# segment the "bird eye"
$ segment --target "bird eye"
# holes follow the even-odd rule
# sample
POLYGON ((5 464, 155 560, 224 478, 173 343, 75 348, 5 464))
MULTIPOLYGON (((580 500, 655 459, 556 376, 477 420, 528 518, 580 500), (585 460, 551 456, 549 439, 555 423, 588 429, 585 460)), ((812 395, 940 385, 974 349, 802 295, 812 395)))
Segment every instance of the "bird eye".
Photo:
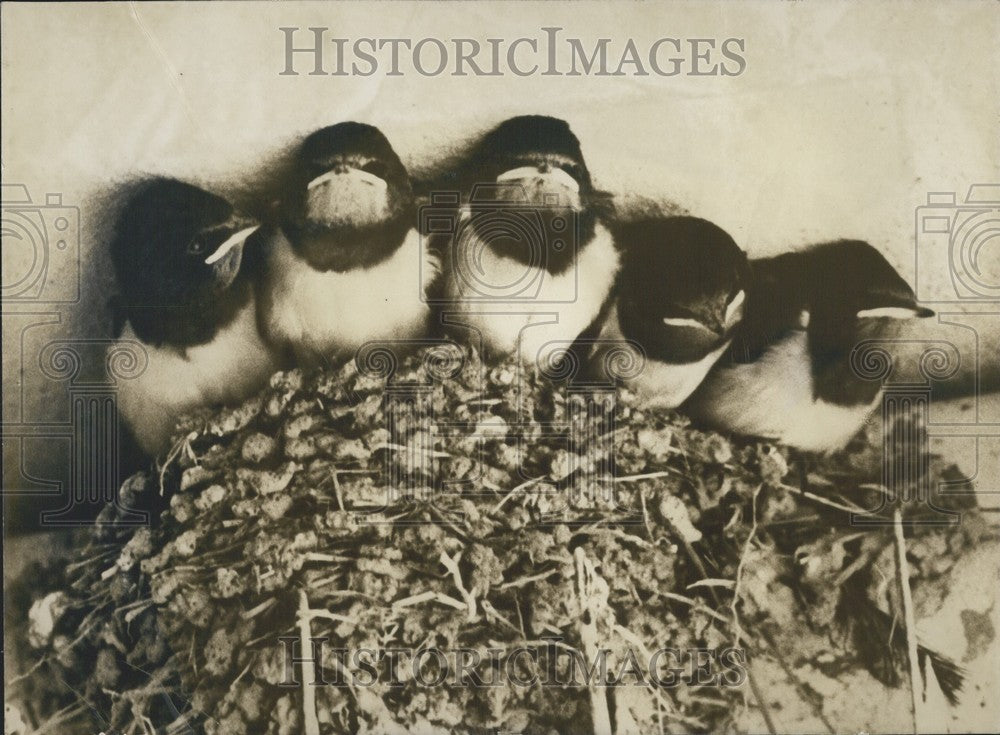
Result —
POLYGON ((188 253, 194 255, 203 255, 206 251, 206 245, 200 237, 197 237, 190 242, 187 249, 188 253))
POLYGON ((388 167, 380 161, 376 160, 372 160, 361 166, 361 170, 380 178, 385 179, 388 172, 388 167))

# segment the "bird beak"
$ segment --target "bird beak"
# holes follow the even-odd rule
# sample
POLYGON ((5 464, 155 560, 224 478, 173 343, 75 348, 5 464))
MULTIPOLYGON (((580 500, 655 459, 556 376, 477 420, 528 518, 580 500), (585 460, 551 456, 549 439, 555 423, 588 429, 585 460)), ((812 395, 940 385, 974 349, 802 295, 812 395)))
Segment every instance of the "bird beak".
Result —
POLYGON ((913 306, 891 306, 868 309, 857 312, 857 318, 882 318, 901 319, 926 318, 934 316, 935 312, 928 308, 915 305, 913 306))
POLYGON ((343 162, 315 178, 307 184, 306 199, 306 212, 309 220, 329 226, 373 224, 385 220, 389 205, 389 194, 387 181, 373 174, 343 162))
POLYGON ((666 327, 683 328, 697 331, 689 332, 688 340, 708 341, 714 342, 718 339, 725 337, 729 328, 717 319, 712 319, 709 324, 696 319, 686 318, 663 317, 662 322, 666 327))
POLYGON ((525 166, 505 171, 496 178, 497 183, 521 183, 536 180, 547 182, 579 195, 580 185, 568 172, 557 166, 551 167, 544 171, 534 166, 525 166))
POLYGON ((707 331, 717 331, 698 320, 690 318, 684 318, 664 317, 662 321, 664 325, 671 327, 692 328, 707 331))
POLYGON ((740 290, 728 303, 723 321, 723 326, 726 331, 735 326, 742 320, 744 311, 744 304, 746 297, 746 291, 740 290))
POLYGON ((228 238, 211 254, 204 261, 206 265, 212 265, 219 261, 235 248, 243 246, 252 233, 259 229, 260 225, 255 225, 240 230, 236 232, 228 238))
POLYGON ((385 192, 388 183, 383 179, 369 172, 347 165, 340 165, 326 172, 315 178, 307 184, 307 190, 311 191, 316 188, 333 181, 342 176, 349 177, 351 182, 373 187, 385 192))

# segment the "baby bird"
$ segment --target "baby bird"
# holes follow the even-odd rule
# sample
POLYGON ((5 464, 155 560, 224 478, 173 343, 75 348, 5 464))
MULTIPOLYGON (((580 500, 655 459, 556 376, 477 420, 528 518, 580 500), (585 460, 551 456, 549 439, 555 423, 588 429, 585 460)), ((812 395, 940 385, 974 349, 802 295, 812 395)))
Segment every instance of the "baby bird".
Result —
POLYGON ((443 304, 446 319, 478 336, 477 341, 492 355, 516 354, 529 363, 544 361, 553 350, 563 351, 595 319, 611 288, 620 259, 611 234, 601 221, 598 200, 576 136, 564 120, 532 115, 507 119, 483 138, 459 176, 463 190, 454 230, 444 247, 443 304))
POLYGON ((589 361, 599 372, 609 351, 627 343, 637 347, 645 357, 641 372, 624 382, 642 396, 647 405, 664 408, 678 407, 696 388, 729 345, 744 313, 748 267, 745 253, 725 231, 708 221, 693 217, 652 217, 623 224, 615 232, 624 254, 613 297, 599 327, 589 332, 597 335, 589 352, 589 361))
POLYGON ((148 358, 145 370, 134 379, 119 381, 118 405, 139 446, 151 456, 164 452, 179 417, 199 407, 239 402, 263 387, 278 366, 276 357, 266 346, 257 329, 255 275, 246 255, 249 240, 259 224, 236 210, 225 199, 187 183, 169 178, 158 178, 145 183, 124 205, 110 247, 119 289, 120 325, 116 326, 116 338, 140 343, 148 358))
POLYGON ((857 374, 850 364, 851 350, 864 339, 891 339, 900 320, 932 316, 934 312, 918 305, 913 290, 878 251, 866 242, 842 239, 774 257, 751 261, 752 278, 743 323, 730 349, 683 409, 693 418, 711 427, 774 440, 809 451, 826 452, 842 448, 857 432, 879 401, 882 386, 857 374))
POLYGON ((316 365, 347 357, 368 340, 417 338, 427 332, 430 310, 421 288, 420 267, 439 271, 439 265, 420 247, 411 181, 402 162, 380 130, 364 123, 346 122, 320 129, 306 138, 299 149, 285 198, 278 204, 277 225, 270 230, 261 322, 267 339, 304 365, 316 365))

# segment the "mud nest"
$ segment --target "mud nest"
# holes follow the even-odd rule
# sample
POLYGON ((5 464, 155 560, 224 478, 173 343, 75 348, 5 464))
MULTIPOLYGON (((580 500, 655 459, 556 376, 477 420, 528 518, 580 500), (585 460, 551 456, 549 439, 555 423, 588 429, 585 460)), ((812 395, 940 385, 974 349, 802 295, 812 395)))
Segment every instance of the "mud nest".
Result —
MULTIPOLYGON (((71 565, 32 574, 23 627, 34 656, 9 694, 24 720, 52 733, 496 733, 725 731, 739 728, 747 713, 769 708, 753 680, 754 663, 763 656, 783 664, 789 690, 823 720, 823 698, 794 674, 803 659, 831 676, 864 667, 889 687, 907 683, 905 637, 896 586, 892 528, 851 526, 851 513, 889 520, 893 509, 882 504, 881 454, 864 435, 840 455, 822 458, 697 430, 676 412, 645 410, 627 389, 573 382, 559 366, 540 374, 511 363, 485 364, 472 352, 437 345, 400 360, 377 350, 335 369, 277 373, 263 393, 237 408, 187 418, 167 459, 122 486, 121 505, 157 509, 150 527, 124 526, 111 506, 71 565)), ((926 504, 906 508, 911 583, 939 580, 983 530, 968 494, 938 499, 938 504, 966 515, 958 526, 919 526, 926 504)), ((962 673, 948 660, 921 648, 947 695, 954 697, 962 673)), ((956 478, 956 470, 933 461, 933 478, 956 478)))

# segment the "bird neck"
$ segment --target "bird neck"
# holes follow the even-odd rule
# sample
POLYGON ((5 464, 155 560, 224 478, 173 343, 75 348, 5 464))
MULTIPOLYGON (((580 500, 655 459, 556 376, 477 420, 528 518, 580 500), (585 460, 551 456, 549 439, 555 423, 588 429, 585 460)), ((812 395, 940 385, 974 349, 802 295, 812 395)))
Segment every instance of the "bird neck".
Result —
POLYGON ((854 371, 851 360, 852 351, 864 340, 880 336, 874 326, 857 319, 854 310, 834 309, 829 312, 819 309, 812 314, 808 332, 814 391, 815 397, 840 405, 853 406, 870 404, 881 391, 881 382, 863 378, 854 371))
POLYGON ((770 346, 800 327, 800 315, 808 304, 808 287, 806 281, 795 271, 793 262, 784 255, 770 258, 754 260, 750 263, 751 278, 747 291, 743 319, 735 331, 727 359, 735 363, 747 363, 756 361, 770 346))
POLYGON ((413 219, 407 211, 382 222, 369 225, 341 225, 334 227, 323 225, 311 225, 301 226, 286 224, 283 228, 296 254, 305 260, 316 270, 342 272, 358 269, 367 269, 386 261, 399 249, 413 225, 413 219))
POLYGON ((128 322, 139 339, 153 346, 168 346, 184 349, 209 342, 215 337, 219 330, 232 322, 240 311, 251 300, 253 289, 251 281, 241 275, 226 291, 192 303, 176 305, 145 305, 138 299, 123 307, 128 322))
POLYGON ((598 224, 597 216, 591 208, 569 214, 543 209, 532 212, 538 216, 525 219, 530 230, 527 241, 520 235, 509 238, 499 237, 494 233, 498 219, 492 214, 498 210, 487 208, 475 212, 477 220, 472 226, 478 241, 498 256, 512 260, 522 265, 542 268, 554 277, 564 274, 577 262, 586 248, 595 240, 598 224))

